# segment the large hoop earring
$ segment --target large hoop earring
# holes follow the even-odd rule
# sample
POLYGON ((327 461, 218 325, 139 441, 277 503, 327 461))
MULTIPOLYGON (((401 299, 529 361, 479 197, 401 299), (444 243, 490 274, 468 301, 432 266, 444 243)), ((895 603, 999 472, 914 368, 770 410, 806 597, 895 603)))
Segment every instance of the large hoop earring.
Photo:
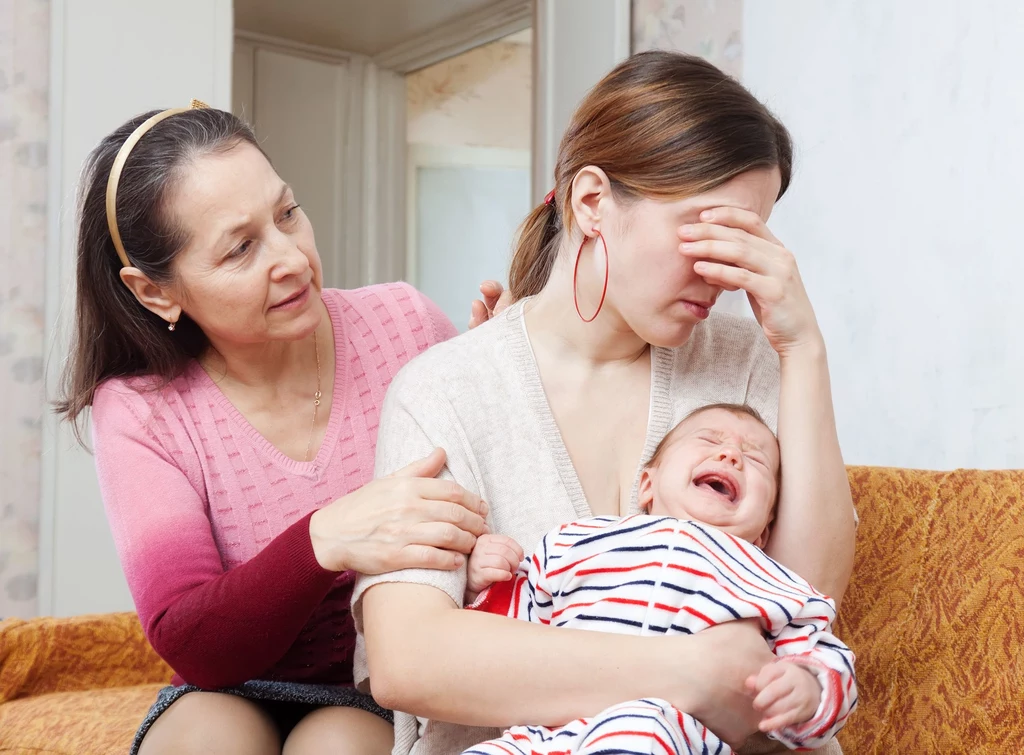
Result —
POLYGON ((597 239, 599 239, 604 252, 605 262, 604 282, 600 299, 596 310, 593 315, 589 318, 584 317, 580 309, 577 290, 578 270, 580 263, 582 251, 589 237, 585 235, 578 250, 574 266, 573 281, 573 298, 576 311, 581 320, 585 323, 593 322, 597 317, 601 310, 605 301, 609 280, 609 258, 606 243, 600 231, 593 229, 597 239))

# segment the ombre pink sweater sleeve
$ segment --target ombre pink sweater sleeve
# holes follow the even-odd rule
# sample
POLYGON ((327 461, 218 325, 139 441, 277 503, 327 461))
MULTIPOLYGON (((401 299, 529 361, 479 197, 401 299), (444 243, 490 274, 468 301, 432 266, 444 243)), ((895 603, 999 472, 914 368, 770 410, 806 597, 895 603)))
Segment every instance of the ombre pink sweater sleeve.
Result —
POLYGON ((102 496, 123 567, 145 632, 153 647, 186 682, 208 689, 232 686, 258 677, 284 655, 338 575, 321 568, 313 553, 308 527, 310 514, 297 521, 248 562, 226 572, 214 540, 204 500, 195 484, 201 481, 198 458, 185 447, 167 449, 154 432, 147 402, 121 384, 98 390, 93 410, 93 441, 102 496))

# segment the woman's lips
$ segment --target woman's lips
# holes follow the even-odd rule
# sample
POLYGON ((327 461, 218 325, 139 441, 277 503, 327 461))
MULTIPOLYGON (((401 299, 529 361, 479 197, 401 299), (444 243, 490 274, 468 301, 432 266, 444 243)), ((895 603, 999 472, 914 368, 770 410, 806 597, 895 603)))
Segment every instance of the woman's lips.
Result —
POLYGON ((308 283, 305 287, 288 298, 269 308, 274 311, 284 311, 296 308, 302 306, 308 300, 311 287, 308 283))
POLYGON ((711 307, 710 305, 684 300, 683 303, 689 312, 697 318, 701 320, 705 319, 710 315, 711 307))

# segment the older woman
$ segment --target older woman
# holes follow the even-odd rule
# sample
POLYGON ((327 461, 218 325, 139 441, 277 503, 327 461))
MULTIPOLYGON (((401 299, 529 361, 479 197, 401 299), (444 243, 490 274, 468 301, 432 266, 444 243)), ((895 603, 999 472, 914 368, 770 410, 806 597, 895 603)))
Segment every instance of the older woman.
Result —
MULTIPOLYGON (((792 147, 784 126, 741 85, 705 61, 669 52, 637 54, 618 66, 582 100, 561 142, 551 194, 524 223, 512 264, 511 290, 520 301, 486 325, 433 349, 403 370, 391 386, 381 419, 377 469, 388 474, 440 444, 448 453, 448 477, 487 499, 492 530, 528 546, 557 525, 592 515, 622 515, 637 512, 638 475, 667 431, 697 406, 722 402, 750 404, 778 431, 783 463, 781 498, 768 553, 839 601, 852 568, 855 519, 836 433, 824 344, 793 256, 765 226, 773 207, 790 182, 792 147), (723 289, 746 291, 759 321, 711 311, 723 289)), ((564 724, 628 700, 657 696, 692 714, 730 743, 742 743, 759 723, 744 681, 772 658, 756 627, 733 624, 687 636, 639 637, 547 627, 461 610, 466 586, 465 569, 445 571, 413 569, 358 580, 352 609, 365 632, 369 679, 378 701, 409 714, 396 721, 396 754, 447 755, 496 736, 496 728, 515 723, 564 724)))
POLYGON ((390 714, 351 687, 355 637, 349 606, 355 571, 372 574, 408 567, 459 568, 484 525, 482 500, 453 482, 433 479, 446 462, 443 450, 432 450, 388 479, 371 482, 375 442, 384 390, 403 363, 456 331, 436 306, 407 285, 381 285, 353 291, 325 290, 312 229, 288 185, 276 174, 250 130, 231 113, 195 106, 137 117, 105 138, 91 156, 83 177, 78 242, 76 343, 66 371, 61 412, 73 422, 90 405, 96 458, 102 494, 118 550, 146 635, 177 674, 139 730, 132 752, 158 753, 386 753, 392 745, 390 714))

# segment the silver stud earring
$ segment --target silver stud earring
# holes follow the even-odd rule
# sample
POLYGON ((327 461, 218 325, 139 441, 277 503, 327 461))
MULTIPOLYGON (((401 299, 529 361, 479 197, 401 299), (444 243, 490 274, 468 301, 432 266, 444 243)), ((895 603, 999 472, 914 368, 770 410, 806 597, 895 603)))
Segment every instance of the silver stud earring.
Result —
POLYGON ((172 332, 174 332, 176 328, 176 323, 172 321, 168 323, 168 330, 172 332))

